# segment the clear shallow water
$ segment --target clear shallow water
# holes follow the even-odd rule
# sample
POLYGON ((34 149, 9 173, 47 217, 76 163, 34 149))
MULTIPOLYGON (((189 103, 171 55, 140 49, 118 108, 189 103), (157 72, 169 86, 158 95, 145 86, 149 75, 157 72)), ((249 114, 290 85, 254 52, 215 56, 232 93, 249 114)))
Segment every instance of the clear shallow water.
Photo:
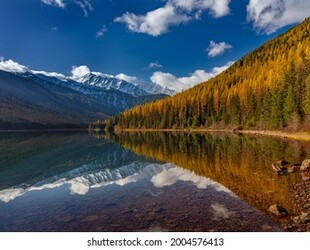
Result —
MULTIPOLYGON (((290 156, 297 160, 307 154, 307 145, 293 145, 275 140, 265 141, 255 138, 245 138, 208 135, 170 134, 169 133, 105 135, 92 136, 85 133, 2 133, 0 137, 0 231, 282 231, 281 226, 263 212, 267 204, 290 199, 285 189, 277 193, 277 189, 292 184, 298 176, 287 176, 275 182, 273 174, 265 164, 274 158, 280 159, 292 149, 300 151, 296 155, 290 156), (258 147, 269 143, 277 145, 270 156, 269 148, 258 147), (255 154, 260 154, 260 163, 257 162, 255 154)), ((295 210, 292 204, 288 209, 295 210)))

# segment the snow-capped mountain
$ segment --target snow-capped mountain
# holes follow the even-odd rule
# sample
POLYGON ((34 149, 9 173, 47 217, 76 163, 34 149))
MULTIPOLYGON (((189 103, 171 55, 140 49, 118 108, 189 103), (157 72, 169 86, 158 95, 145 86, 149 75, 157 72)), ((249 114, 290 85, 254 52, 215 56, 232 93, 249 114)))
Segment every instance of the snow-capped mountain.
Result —
POLYGON ((150 95, 151 93, 142 89, 137 85, 118 78, 103 74, 101 74, 89 73, 81 77, 73 79, 77 82, 100 88, 106 90, 117 90, 121 92, 129 94, 135 97, 144 96, 150 95))
POLYGON ((138 84, 140 88, 141 88, 150 93, 155 94, 164 94, 170 96, 171 96, 177 93, 175 90, 170 89, 166 87, 163 87, 157 84, 153 83, 145 83, 143 82, 138 84))
POLYGON ((107 106, 110 110, 110 115, 114 115, 132 107, 138 105, 148 102, 152 102, 167 96, 163 94, 151 94, 147 92, 140 89, 134 85, 125 81, 121 80, 111 77, 106 77, 106 84, 104 84, 104 77, 94 75, 90 73, 79 79, 81 81, 86 81, 83 83, 79 82, 75 80, 75 81, 69 78, 65 79, 65 80, 54 77, 48 76, 44 74, 33 74, 28 72, 23 74, 23 76, 30 77, 38 78, 40 82, 46 85, 54 84, 71 89, 84 94, 85 95, 96 99, 107 106), (115 82, 115 85, 111 84, 115 82), (129 94, 134 93, 136 94, 129 94))
POLYGON ((95 72, 91 72, 77 78, 71 78, 75 81, 108 90, 114 89, 137 97, 146 96, 152 94, 163 94, 171 96, 177 92, 168 88, 164 88, 161 86, 151 82, 148 83, 140 81, 138 83, 134 83, 121 79, 116 76, 113 76, 106 74, 95 72))
MULTIPOLYGON (((84 84, 71 80, 72 79, 60 80, 59 78, 47 76, 43 74, 32 75, 28 73, 28 77, 37 77, 37 80, 43 84, 48 85, 52 83, 60 86, 72 89, 85 95, 96 99, 107 106, 111 112, 108 114, 113 115, 123 111, 135 105, 135 97, 129 94, 118 91, 113 89, 109 90, 95 86, 87 85, 89 84, 84 84)), ((23 74, 24 76, 27 74, 23 74)))

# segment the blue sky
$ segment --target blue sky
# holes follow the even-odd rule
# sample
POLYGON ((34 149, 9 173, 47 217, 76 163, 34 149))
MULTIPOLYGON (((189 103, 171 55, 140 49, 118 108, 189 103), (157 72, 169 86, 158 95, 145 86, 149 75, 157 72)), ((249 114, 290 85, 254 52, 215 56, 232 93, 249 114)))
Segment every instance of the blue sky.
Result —
POLYGON ((72 67, 87 66, 76 72, 84 73, 83 69, 114 75, 133 81, 155 82, 163 86, 173 87, 178 84, 184 85, 187 81, 191 85, 218 73, 222 70, 227 63, 237 60, 269 39, 288 29, 292 25, 300 22, 310 15, 310 0, 166 0, 1 0, 0 9, 0 53, 2 65, 10 59, 33 70, 41 70, 71 75, 72 67))

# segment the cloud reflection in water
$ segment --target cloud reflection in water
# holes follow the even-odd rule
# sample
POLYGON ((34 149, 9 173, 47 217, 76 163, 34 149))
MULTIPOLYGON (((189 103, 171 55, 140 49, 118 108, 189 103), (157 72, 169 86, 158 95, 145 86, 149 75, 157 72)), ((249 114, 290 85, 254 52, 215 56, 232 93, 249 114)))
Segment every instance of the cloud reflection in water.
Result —
POLYGON ((98 188, 114 184, 120 186, 124 186, 142 179, 149 177, 151 177, 151 182, 155 187, 160 188, 173 185, 179 181, 189 182, 196 186, 199 189, 205 189, 209 186, 213 187, 216 191, 230 193, 228 194, 234 195, 231 191, 218 183, 213 181, 209 178, 198 176, 191 172, 169 163, 165 164, 152 164, 148 163, 134 162, 134 163, 112 170, 108 169, 94 173, 86 173, 79 176, 72 176, 72 172, 69 172, 60 176, 56 176, 50 179, 44 180, 26 188, 20 186, 2 190, 0 192, 0 200, 7 203, 31 191, 38 191, 46 189, 52 189, 57 188, 66 184, 70 186, 69 188, 72 195, 86 195, 91 188, 98 188))

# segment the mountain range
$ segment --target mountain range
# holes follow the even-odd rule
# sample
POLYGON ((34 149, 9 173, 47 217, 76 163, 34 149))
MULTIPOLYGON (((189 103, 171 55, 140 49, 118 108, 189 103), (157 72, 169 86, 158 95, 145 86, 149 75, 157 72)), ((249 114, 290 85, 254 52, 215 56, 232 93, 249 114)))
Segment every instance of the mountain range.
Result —
POLYGON ((45 72, 37 72, 29 70, 25 70, 16 72, 12 71, 11 72, 0 70, 0 129, 6 130, 23 129, 41 129, 64 128, 78 128, 87 127, 89 122, 115 115, 134 106, 166 97, 165 93, 174 94, 170 90, 161 88, 160 86, 152 86, 154 91, 146 90, 138 85, 107 75, 96 73, 88 73, 81 77, 74 79, 71 77, 59 77, 48 74, 45 72))

